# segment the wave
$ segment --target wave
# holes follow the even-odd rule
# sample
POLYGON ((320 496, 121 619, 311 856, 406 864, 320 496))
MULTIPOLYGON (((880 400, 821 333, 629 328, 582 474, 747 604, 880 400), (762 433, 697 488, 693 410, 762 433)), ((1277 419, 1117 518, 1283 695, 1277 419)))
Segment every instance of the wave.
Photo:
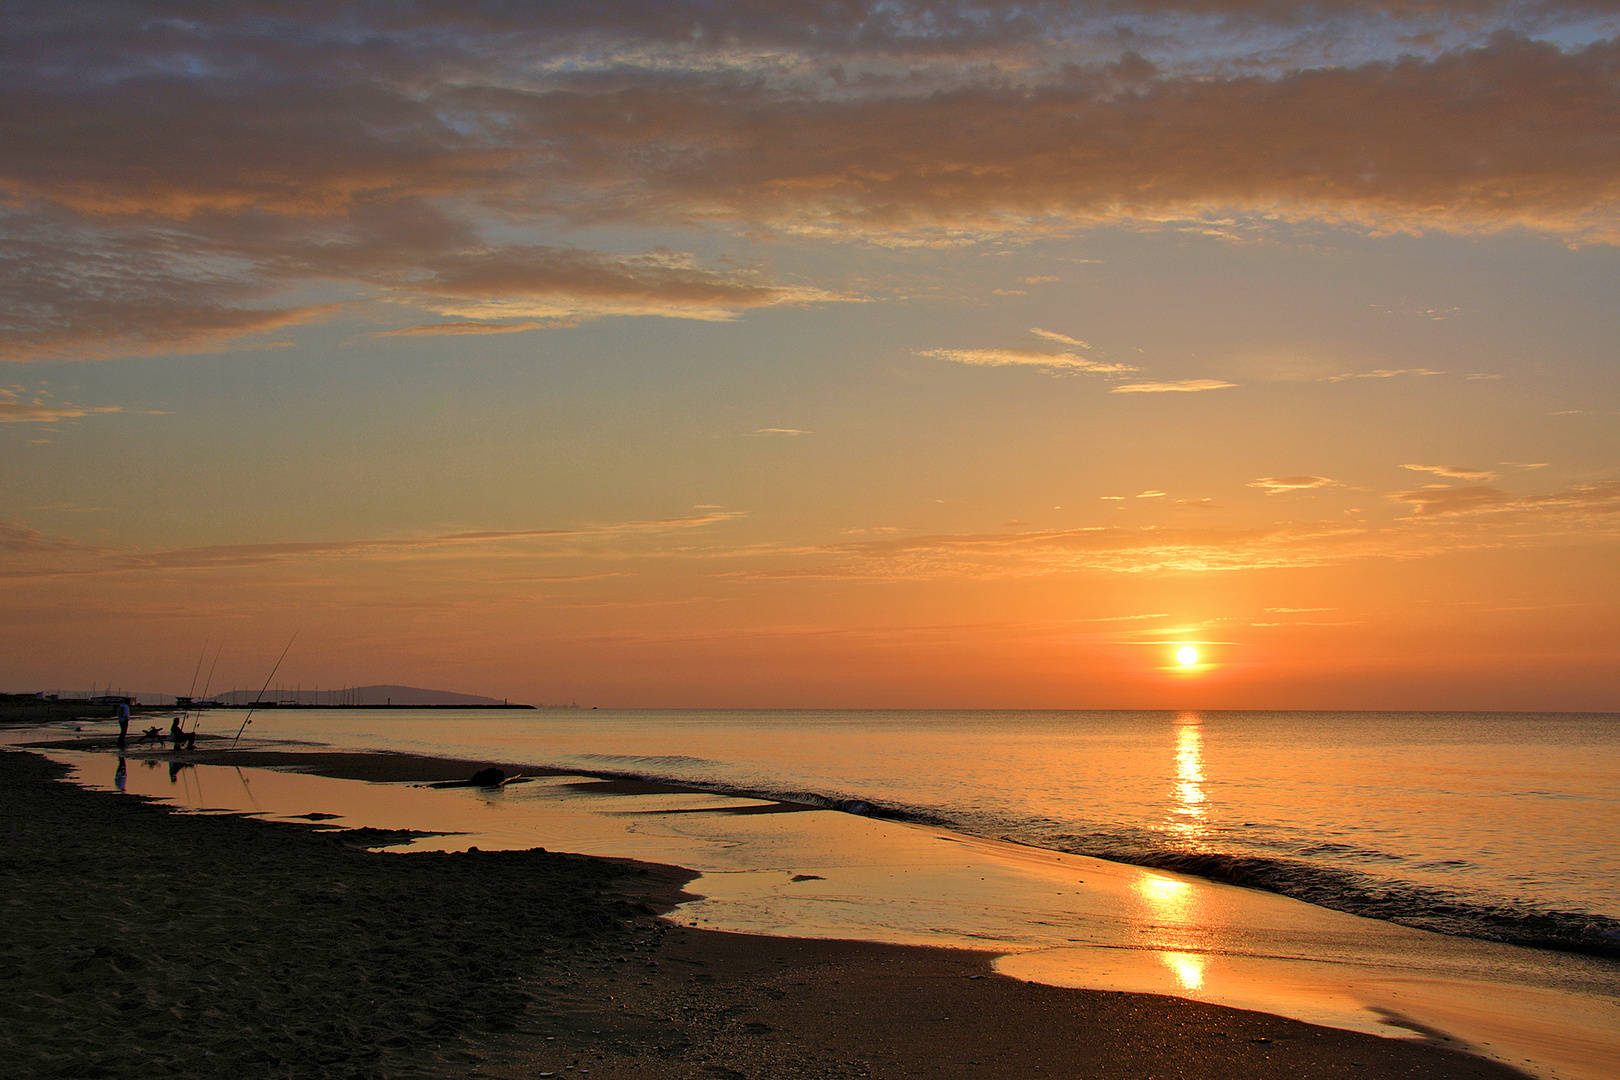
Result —
MULTIPOLYGON (((710 759, 677 754, 661 755, 631 755, 586 753, 576 756, 579 761, 630 766, 635 769, 713 767, 722 764, 710 759)), ((599 773, 593 770, 592 775, 610 776, 616 779, 655 779, 640 773, 625 772, 599 773)))
MULTIPOLYGON (((745 786, 644 771, 591 771, 605 778, 658 781, 729 796, 790 802, 867 817, 940 827, 970 835, 1179 873, 1277 894, 1346 913, 1450 935, 1620 960, 1620 919, 1592 913, 1553 910, 1522 901, 1463 893, 1287 856, 1258 855, 1173 844, 1146 830, 1076 833, 1051 820, 1012 821, 832 793, 745 786)), ((1299 850, 1300 855, 1350 856, 1364 863, 1390 864, 1400 857, 1339 844, 1317 844, 1299 850)), ((659 759, 642 759, 638 764, 650 765, 659 759)))
POLYGON ((1276 893, 1323 907, 1449 935, 1489 940, 1515 945, 1620 959, 1620 920, 1591 913, 1550 910, 1507 899, 1489 900, 1444 889, 1297 860, 1204 850, 1123 851, 1106 841, 1084 851, 1088 845, 1063 846, 1062 850, 1183 873, 1225 883, 1276 893))

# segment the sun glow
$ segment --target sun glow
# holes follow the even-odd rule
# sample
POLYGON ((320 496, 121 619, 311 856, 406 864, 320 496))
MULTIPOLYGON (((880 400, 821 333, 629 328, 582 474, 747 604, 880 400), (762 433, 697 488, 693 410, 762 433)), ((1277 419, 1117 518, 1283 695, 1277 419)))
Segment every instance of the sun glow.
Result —
POLYGON ((1191 666, 1197 664, 1199 659, 1199 654, 1197 649, 1189 645, 1178 648, 1176 654, 1176 658, 1179 663, 1184 666, 1191 666))

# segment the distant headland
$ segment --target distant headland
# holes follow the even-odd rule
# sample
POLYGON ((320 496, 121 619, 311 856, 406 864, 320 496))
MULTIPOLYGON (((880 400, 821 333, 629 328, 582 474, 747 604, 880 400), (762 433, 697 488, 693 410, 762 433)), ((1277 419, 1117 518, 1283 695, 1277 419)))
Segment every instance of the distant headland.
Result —
POLYGON ((339 708, 510 708, 533 709, 532 705, 515 703, 502 699, 391 684, 374 685, 324 690, 279 688, 265 691, 262 695, 257 690, 235 690, 211 696, 210 701, 222 707, 245 707, 257 703, 258 707, 339 708))

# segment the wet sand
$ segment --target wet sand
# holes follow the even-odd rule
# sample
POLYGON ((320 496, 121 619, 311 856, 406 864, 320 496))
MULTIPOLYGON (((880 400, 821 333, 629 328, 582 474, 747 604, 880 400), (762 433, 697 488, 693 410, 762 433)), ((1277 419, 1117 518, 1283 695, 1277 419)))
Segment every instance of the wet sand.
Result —
MULTIPOLYGON (((1514 1070, 1436 1044, 1393 1040, 1168 997, 1055 988, 995 974, 991 953, 719 933, 673 926, 658 918, 693 875, 678 868, 533 851, 381 853, 364 849, 396 838, 386 834, 220 815, 179 814, 143 800, 57 781, 67 770, 32 754, 0 752, 0 876, 6 909, 0 944, 0 1054, 9 1076, 590 1076, 614 1078, 985 1077, 1253 1078, 1521 1078, 1514 1070)), ((366 779, 459 780, 473 763, 346 754, 322 767, 372 770, 366 779)))

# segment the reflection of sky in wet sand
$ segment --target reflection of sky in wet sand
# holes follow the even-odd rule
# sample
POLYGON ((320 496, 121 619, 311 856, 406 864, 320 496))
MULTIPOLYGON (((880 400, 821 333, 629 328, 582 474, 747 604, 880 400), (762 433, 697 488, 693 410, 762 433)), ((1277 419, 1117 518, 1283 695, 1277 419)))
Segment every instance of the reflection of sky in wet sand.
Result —
MULTIPOLYGON (((978 947, 1006 953, 998 965, 1007 975, 1064 985, 1173 994, 1388 1035, 1411 1035, 1402 1018, 1440 1030, 1507 1061, 1532 1061, 1565 1080, 1611 1080, 1610 1062, 1620 1059, 1620 982, 1612 968, 1580 959, 1440 936, 1342 914, 1271 895, 1167 873, 828 811, 764 814, 726 813, 762 803, 706 794, 605 795, 553 777, 491 791, 369 784, 273 771, 201 766, 169 770, 167 755, 131 759, 126 771, 112 755, 60 755, 81 768, 81 782, 111 790, 123 771, 125 789, 195 808, 251 811, 284 818, 330 813, 341 826, 443 831, 415 843, 417 848, 541 847, 682 864, 704 873, 689 889, 704 896, 671 916, 691 925, 746 932, 978 947)), ((1185 723, 1177 734, 1170 820, 1196 828, 1204 783, 1199 728, 1185 723)))

